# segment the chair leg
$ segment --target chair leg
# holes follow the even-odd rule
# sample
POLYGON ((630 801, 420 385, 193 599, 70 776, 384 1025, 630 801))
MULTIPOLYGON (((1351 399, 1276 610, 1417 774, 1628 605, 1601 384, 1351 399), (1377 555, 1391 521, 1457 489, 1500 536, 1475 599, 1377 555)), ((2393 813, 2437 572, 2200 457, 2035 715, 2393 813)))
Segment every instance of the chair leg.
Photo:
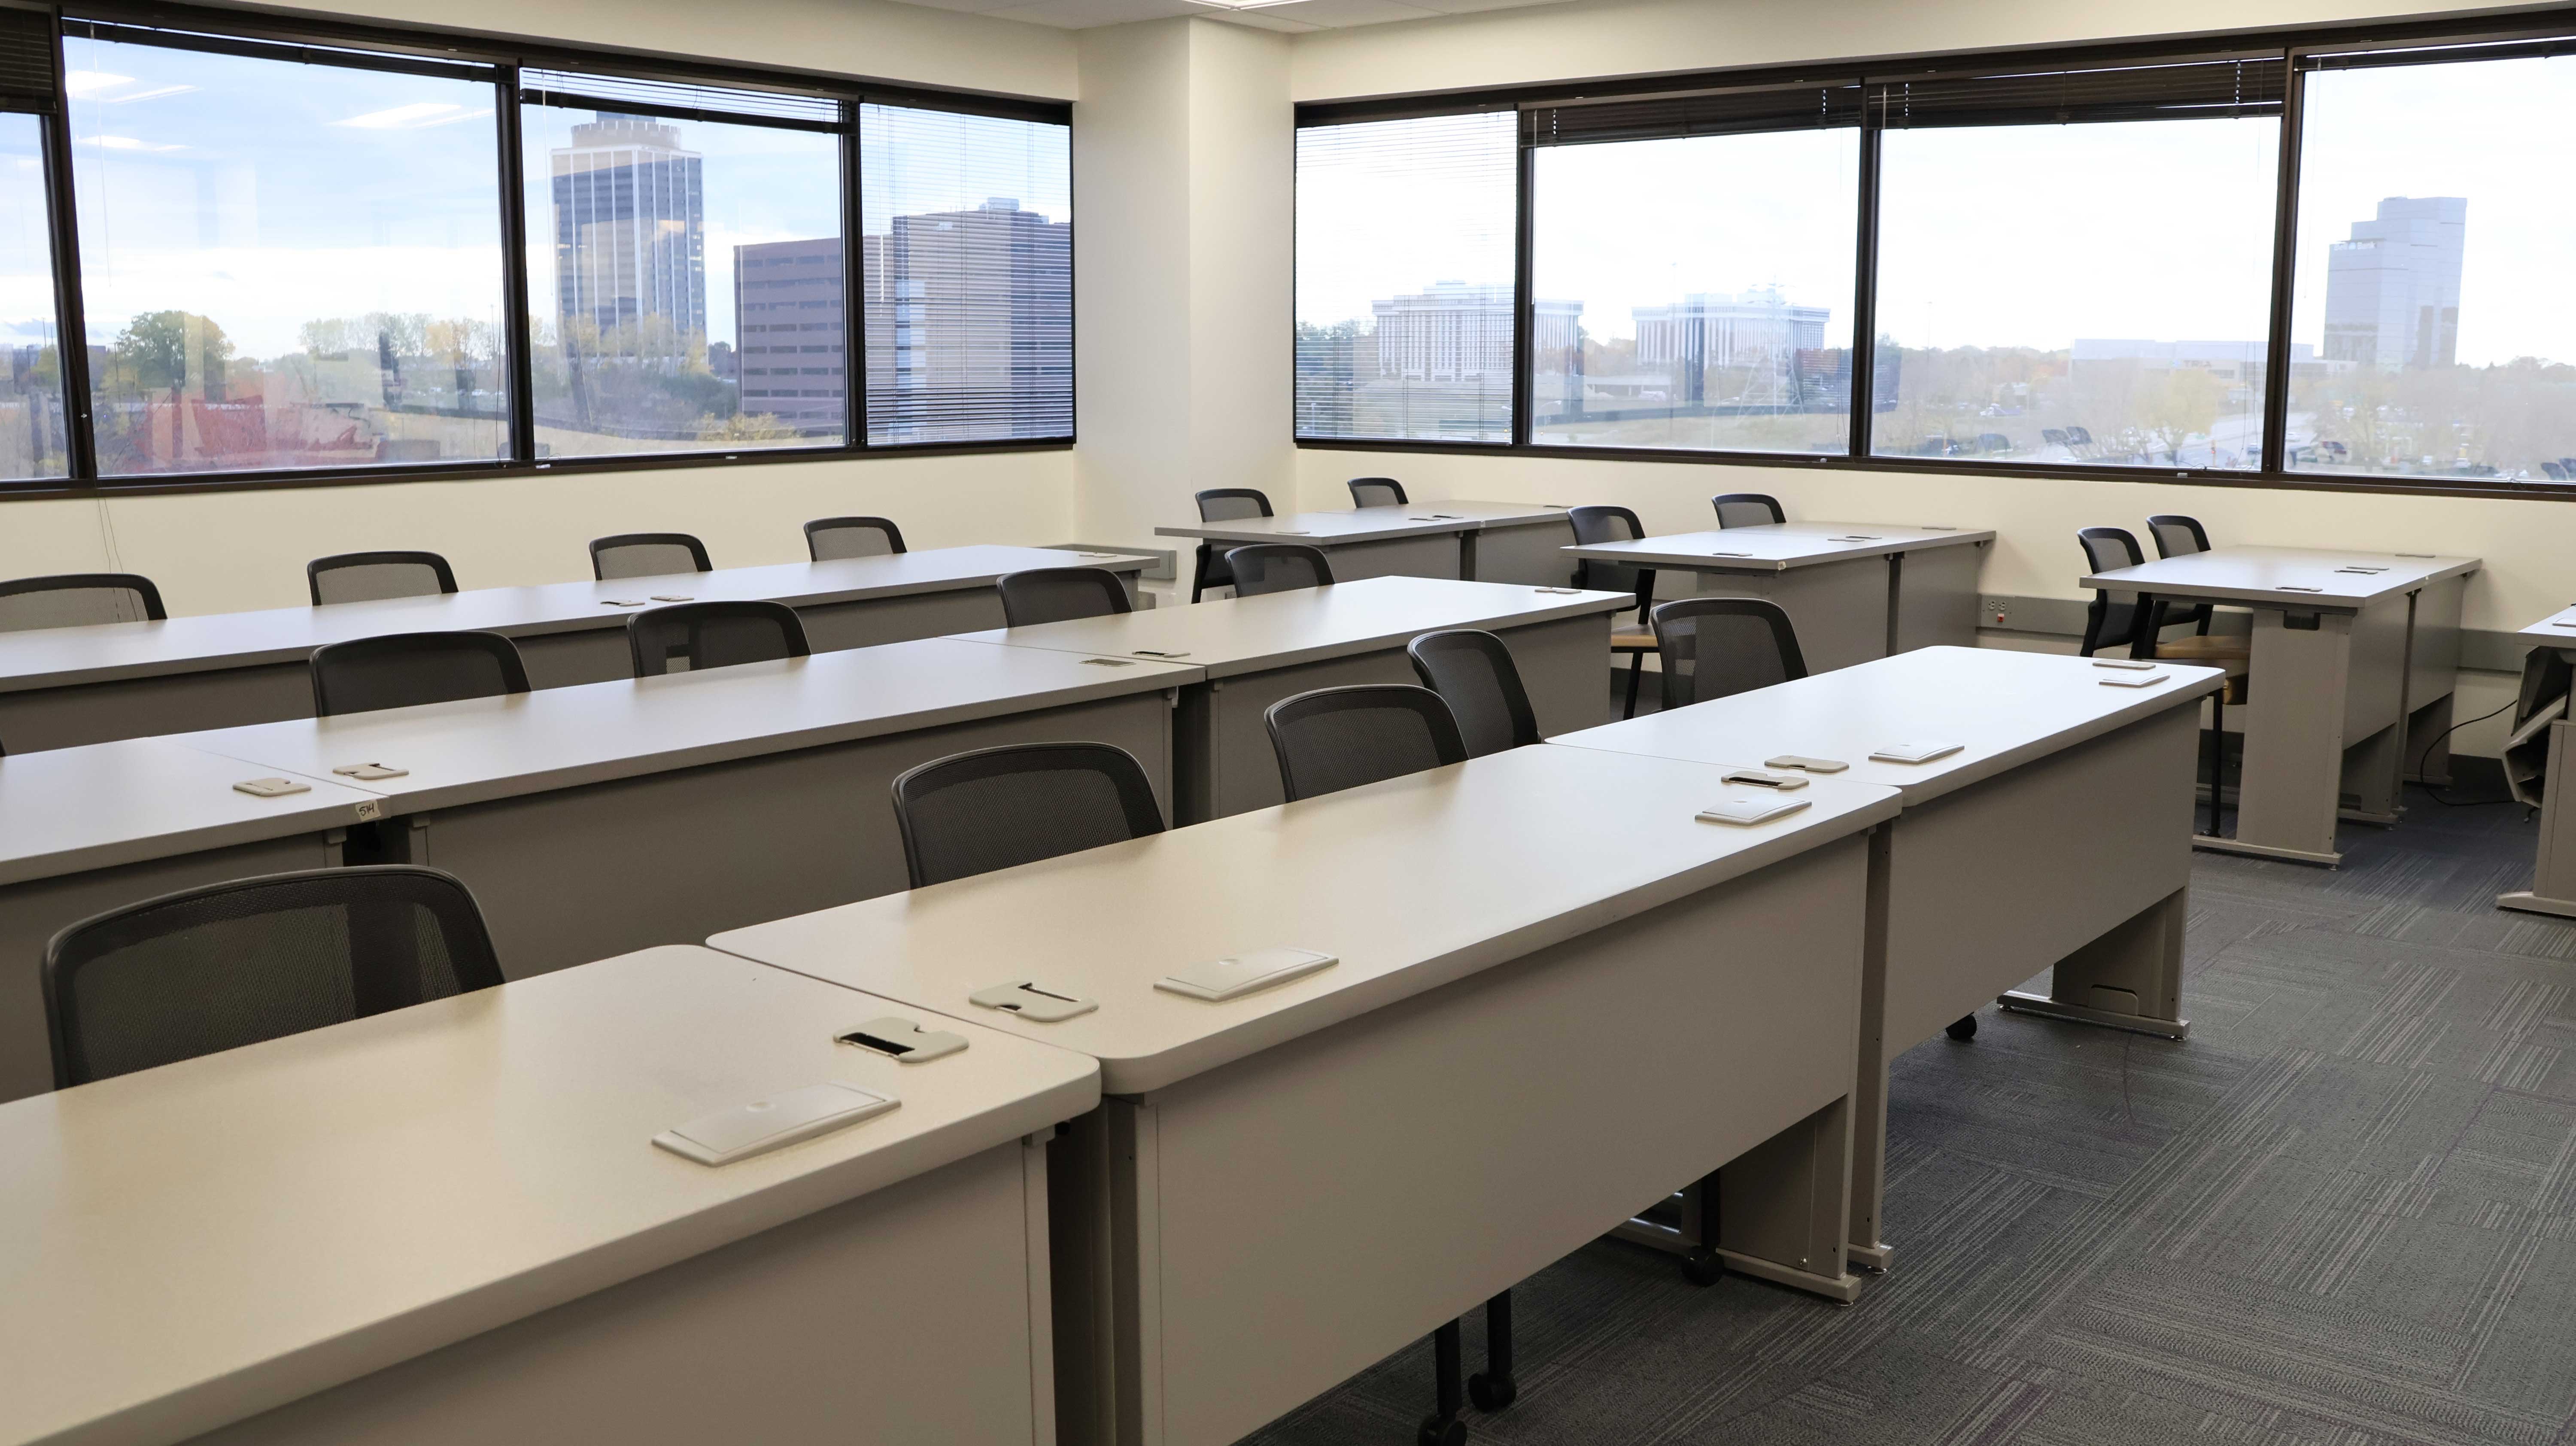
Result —
POLYGON ((1505 1291, 1490 1299, 1486 1304, 1488 1360, 1486 1371, 1468 1377, 1467 1388, 1470 1399, 1480 1411, 1491 1413, 1506 1409, 1517 1397, 1517 1387, 1514 1368, 1510 1291, 1505 1291))
POLYGON ((1631 653, 1631 663, 1628 673, 1623 719, 1634 718, 1636 710, 1642 674, 1642 662, 1644 653, 1631 653))
POLYGON ((1455 1320, 1440 1326, 1433 1336, 1435 1359, 1435 1412, 1422 1423, 1418 1435, 1419 1446, 1464 1446, 1466 1435, 1464 1424, 1458 1419, 1463 1405, 1461 1389, 1462 1355, 1461 1327, 1455 1320))
POLYGON ((1191 599, 1192 604, 1200 602, 1207 583, 1207 578, 1212 554, 1208 544, 1202 543, 1196 553, 1191 599))

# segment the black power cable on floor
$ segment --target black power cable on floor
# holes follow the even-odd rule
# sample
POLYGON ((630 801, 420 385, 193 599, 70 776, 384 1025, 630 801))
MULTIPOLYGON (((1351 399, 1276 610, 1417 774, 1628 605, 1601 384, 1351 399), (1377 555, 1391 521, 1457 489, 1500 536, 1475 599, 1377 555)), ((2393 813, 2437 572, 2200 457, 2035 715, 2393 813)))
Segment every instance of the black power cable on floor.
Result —
MULTIPOLYGON (((2515 705, 2510 701, 2487 714, 2451 725, 2427 744, 2419 757, 2415 773, 2420 779, 2431 752, 2461 728, 2486 720, 2506 711, 2515 705)), ((2444 797, 2439 787, 2426 782, 2421 786, 2428 797, 2438 804, 2447 807, 2473 807, 2512 803, 2516 801, 2510 795, 2500 798, 2480 800, 2455 800, 2444 797)))

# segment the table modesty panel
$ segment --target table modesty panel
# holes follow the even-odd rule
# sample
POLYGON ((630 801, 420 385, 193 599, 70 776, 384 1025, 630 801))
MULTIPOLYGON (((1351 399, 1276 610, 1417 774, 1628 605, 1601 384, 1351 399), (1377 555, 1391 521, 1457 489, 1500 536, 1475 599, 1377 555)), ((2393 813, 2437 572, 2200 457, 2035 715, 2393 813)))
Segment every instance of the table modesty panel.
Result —
POLYGON ((1577 564, 1562 551, 1575 541, 1570 521, 1559 515, 1519 519, 1486 518, 1470 540, 1474 563, 1468 573, 1472 580, 1545 586, 1571 586, 1577 564))
POLYGON ((1742 571, 1699 569, 1694 574, 1698 596, 1759 597, 1780 605, 1791 621, 1809 672, 1826 672, 1885 657, 1894 607, 1894 571, 1884 558, 1868 557, 1781 570, 1742 571))
POLYGON ((631 677, 632 664, 623 629, 626 615, 673 600, 755 599, 786 602, 798 609, 817 651, 871 645, 997 625, 1002 620, 993 581, 1007 571, 1088 563, 1120 572, 1133 595, 1138 571, 1151 560, 1136 555, 974 545, 876 557, 724 569, 708 573, 473 590, 445 596, 371 601, 0 634, 0 742, 15 752, 312 716, 307 655, 326 643, 396 632, 471 629, 498 631, 513 637, 537 689, 631 677))
POLYGON ((1903 552, 1897 559, 1891 654, 1931 646, 1976 646, 1982 605, 1981 569, 1991 543, 1948 547, 1928 547, 1903 552))
POLYGON ((1165 691, 1157 691, 940 726, 405 815, 384 826, 393 857, 453 872, 475 890, 506 973, 515 979, 615 951, 670 943, 902 890, 909 883, 891 793, 892 780, 914 766, 956 753, 1004 744, 1073 741, 1111 743, 1141 761, 1168 815, 1172 801, 1173 708, 1165 691))
POLYGON ((1231 1442, 1615 1228, 1648 1203, 1729 1163, 1722 1245, 1774 1255, 1815 1276, 1838 1277, 1866 886, 1865 840, 1846 836, 1790 860, 1149 1094, 1107 1104, 1114 1300, 1128 1341, 1117 1370, 1123 1441, 1188 1446, 1231 1442), (1715 1044, 1711 1023, 1760 1020, 1715 1044))
POLYGON ((891 1441, 1052 1441, 1045 1154, 1029 1142, 1097 1102, 1093 1063, 955 1021, 929 1021, 969 1039, 967 1050, 909 1067, 831 1036, 901 1007, 692 947, 634 955, 0 1107, 0 1279, 0 1348, 12 1385, 0 1398, 0 1442, 161 1443, 206 1437, 225 1443, 511 1440, 808 1441, 862 1434, 891 1441), (653 1134, 711 1111, 830 1080, 896 1096, 899 1108, 811 1141, 715 1169, 651 1146, 653 1134))

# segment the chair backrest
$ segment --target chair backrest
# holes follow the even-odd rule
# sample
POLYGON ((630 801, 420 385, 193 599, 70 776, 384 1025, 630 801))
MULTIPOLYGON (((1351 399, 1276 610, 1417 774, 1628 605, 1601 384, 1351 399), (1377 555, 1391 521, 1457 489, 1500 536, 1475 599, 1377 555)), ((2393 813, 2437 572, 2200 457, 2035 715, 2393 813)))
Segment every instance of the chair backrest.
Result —
POLYGON ((637 678, 810 655, 810 648, 800 617, 793 608, 781 603, 755 600, 715 600, 663 606, 629 615, 626 631, 637 678))
POLYGON ((2185 515, 2161 514, 2147 518, 2150 532, 2157 546, 2160 559, 2209 551, 2210 543, 2202 524, 2196 519, 2185 515))
POLYGON ((804 530, 812 560, 821 561, 905 553, 907 548, 898 525, 883 517, 855 516, 818 519, 804 523, 804 530))
MULTIPOLYGON (((1580 506, 1570 509, 1568 515, 1577 545, 1586 545, 1635 540, 1647 534, 1634 510, 1613 506, 1580 506)), ((1587 559, 1578 564, 1574 585, 1585 589, 1634 593, 1641 613, 1650 605, 1655 575, 1654 569, 1587 559)))
POLYGON ((1161 832, 1165 828, 1149 778, 1134 756, 1105 743, 1063 742, 992 747, 954 755, 914 767, 893 780, 892 791, 911 887, 917 888, 1161 832))
POLYGON ((1650 613, 1662 675, 1663 706, 1672 709, 1806 677, 1808 671, 1789 616, 1779 605, 1765 599, 1742 597, 1695 597, 1657 604, 1650 613))
POLYGON ((58 1089, 498 985, 503 979, 482 917, 467 887, 448 873, 404 864, 332 868, 235 880, 171 893, 82 920, 55 934, 43 954, 42 989, 58 1089))
POLYGON ((100 573, 41 576, 0 581, 0 632, 144 620, 165 620, 167 615, 160 595, 151 580, 136 574, 100 573))
POLYGON ((1355 507, 1400 506, 1409 504, 1409 499, 1401 483, 1395 479, 1383 477, 1351 478, 1347 484, 1355 507))
POLYGON ((1779 501, 1768 495, 1747 493, 1719 494, 1711 499, 1720 528, 1755 526, 1785 522, 1785 515, 1779 501))
POLYGON ((372 551, 336 555, 312 560, 307 566, 309 592, 314 606, 334 603, 454 594, 458 589, 450 564, 439 554, 425 551, 372 551))
POLYGON ((530 684, 517 648, 506 635, 481 631, 449 631, 383 635, 325 645, 311 653, 309 664, 317 717, 527 692, 530 684))
POLYGON ((636 533, 597 538, 588 543, 597 581, 711 571, 711 560, 702 542, 692 535, 677 533, 636 533))
MULTIPOLYGON (((2086 630, 2078 651, 2089 657, 2100 647, 2132 641, 2139 615, 2137 594, 2133 591, 2097 588, 2088 612, 2086 630)), ((2079 543, 2085 555, 2087 573, 2094 574, 2143 564, 2144 557, 2136 538, 2123 528, 2091 527, 2078 530, 2079 543)))
POLYGON ((1249 544, 1226 550, 1223 558, 1238 596, 1252 596, 1331 584, 1334 580, 1326 554, 1311 545, 1290 543, 1249 544))
POLYGON ((1279 701, 1266 710, 1265 721, 1279 762, 1286 799, 1296 801, 1465 760, 1468 754, 1453 713, 1437 692, 1409 685, 1358 685, 1315 690, 1279 701))
POLYGON ((1202 523, 1207 523, 1273 516, 1273 510, 1265 494, 1256 489, 1240 488, 1220 488, 1200 491, 1194 495, 1202 523))
POLYGON ((1475 757, 1541 742, 1535 716, 1508 645, 1491 632, 1461 629, 1425 633, 1413 639, 1406 650, 1418 677, 1449 706, 1468 756, 1475 757))
POLYGON ((1119 576, 1101 568, 1065 567, 1027 570, 1002 576, 996 581, 1007 627, 1020 627, 1072 619, 1130 613, 1133 605, 1119 576))

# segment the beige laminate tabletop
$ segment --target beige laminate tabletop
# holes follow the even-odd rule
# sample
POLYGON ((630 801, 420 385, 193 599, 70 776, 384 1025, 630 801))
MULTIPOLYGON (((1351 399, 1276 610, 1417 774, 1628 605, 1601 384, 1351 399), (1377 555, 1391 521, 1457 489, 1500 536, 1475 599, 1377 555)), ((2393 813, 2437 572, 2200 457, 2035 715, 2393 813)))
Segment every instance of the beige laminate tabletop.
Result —
POLYGON ((1470 520, 1479 524, 1479 530, 1569 521, 1569 508, 1561 505, 1445 499, 1349 510, 1349 515, 1360 517, 1382 517, 1432 518, 1440 520, 1470 520))
POLYGON ((135 739, 0 758, 0 885, 349 826, 374 815, 380 806, 372 794, 331 781, 310 779, 310 791, 266 799, 238 791, 232 785, 278 773, 237 759, 215 756, 163 739, 135 739))
POLYGON ((1577 558, 1644 566, 1719 571, 1772 571, 1942 547, 1989 542, 1997 535, 1993 531, 1954 527, 1800 521, 1642 538, 1617 542, 1571 546, 1563 550, 1577 558))
POLYGON ((1396 538, 1475 532, 1483 524, 1465 516, 1436 517, 1427 505, 1322 511, 1157 527, 1156 535, 1200 538, 1241 543, 1281 541, 1327 546, 1396 538))
POLYGON ((833 1035, 901 1007, 703 949, 671 946, 564 970, 480 992, 0 1106, 0 1443, 180 1440, 926 1172, 1087 1112, 1100 1096, 1094 1062, 966 1022, 939 1025, 970 1037, 966 1051, 913 1067, 833 1042, 833 1035), (652 1146, 653 1134, 711 1111, 831 1080, 900 1097, 894 1111, 770 1154, 711 1169, 652 1146))
POLYGON ((2099 667, 2089 658, 1998 649, 1935 645, 1716 700, 1557 736, 1549 744, 1760 768, 1773 756, 1794 755, 1846 762, 1849 770, 1829 777, 1894 787, 1913 805, 2172 708, 2190 706, 2223 684, 2222 670, 2164 662, 2152 671, 2167 681, 2140 688, 2109 686, 2103 680, 2137 672, 2099 667), (1908 741, 1963 744, 1961 751, 1921 764, 1873 761, 1870 752, 1908 741))
POLYGON ((253 725, 174 736, 170 741, 265 770, 327 780, 338 767, 371 762, 407 770, 407 776, 351 784, 412 812, 837 743, 1180 686, 1202 676, 1195 666, 1123 659, 1100 662, 1052 650, 1004 649, 953 639, 924 639, 688 673, 537 690, 512 696, 253 725))
POLYGON ((1634 608, 1634 596, 1618 593, 1404 576, 1382 576, 1311 588, 1025 627, 988 630, 954 635, 975 642, 1109 656, 1158 658, 1198 666, 1215 678, 1387 648, 1428 630, 1450 628, 1499 629, 1634 608))
POLYGON ((2527 645, 2576 648, 2576 604, 2519 630, 2515 635, 2527 645))
POLYGON ((998 872, 720 934, 714 947, 1098 1057, 1110 1093, 1146 1092, 1753 871, 1893 816, 1898 795, 1875 785, 1827 780, 1803 790, 1808 809, 1752 828, 1701 822, 1697 811, 1724 798, 1753 795, 1705 765, 1574 748, 1532 747, 998 872), (1335 954, 1338 964, 1262 992, 1218 1004, 1156 990, 1155 979, 1193 964, 1277 946, 1335 954), (1042 1024, 972 1005, 969 994, 1018 979, 1100 1002, 1094 1013, 1042 1024))
POLYGON ((2477 558, 2263 546, 2228 546, 2083 576, 2079 583, 2087 588, 2145 591, 2164 598, 2195 599, 2279 607, 2358 609, 2385 597, 2477 571, 2483 563, 2477 558))
POLYGON ((722 569, 706 573, 472 590, 444 596, 360 602, 0 633, 0 692, 304 660, 317 647, 349 639, 412 631, 489 630, 517 637, 624 626, 625 618, 664 597, 694 600, 763 600, 810 606, 988 586, 1008 572, 1077 564, 1135 572, 1151 560, 1131 554, 1078 552, 1009 546, 968 546, 872 557, 722 569))

